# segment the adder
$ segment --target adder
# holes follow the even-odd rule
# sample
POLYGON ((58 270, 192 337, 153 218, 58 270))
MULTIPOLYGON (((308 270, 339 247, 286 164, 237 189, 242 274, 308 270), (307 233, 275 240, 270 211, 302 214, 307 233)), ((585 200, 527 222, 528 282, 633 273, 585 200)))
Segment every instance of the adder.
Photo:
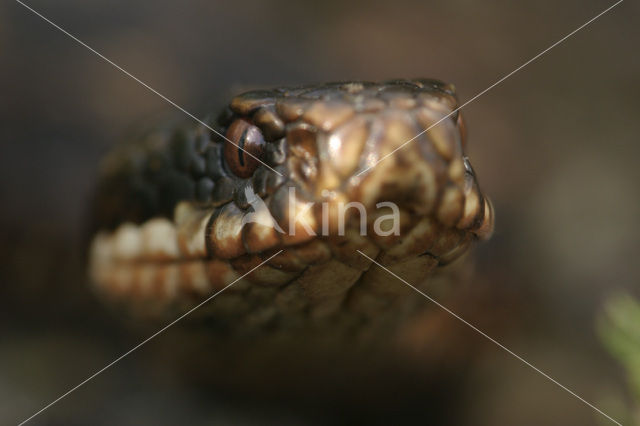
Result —
POLYGON ((175 314, 234 282, 199 314, 226 331, 250 330, 254 333, 286 333, 328 326, 357 336, 381 319, 398 327, 418 308, 405 286, 371 261, 369 257, 408 281, 417 284, 462 254, 476 241, 491 236, 494 216, 490 201, 483 194, 466 154, 466 131, 453 85, 430 79, 375 82, 355 81, 251 91, 234 97, 222 113, 205 119, 207 126, 184 119, 184 124, 163 124, 141 136, 118 145, 103 162, 94 205, 94 229, 89 264, 91 276, 100 294, 134 311, 156 314, 175 314), (243 278, 245 274, 282 249, 279 254, 243 278))

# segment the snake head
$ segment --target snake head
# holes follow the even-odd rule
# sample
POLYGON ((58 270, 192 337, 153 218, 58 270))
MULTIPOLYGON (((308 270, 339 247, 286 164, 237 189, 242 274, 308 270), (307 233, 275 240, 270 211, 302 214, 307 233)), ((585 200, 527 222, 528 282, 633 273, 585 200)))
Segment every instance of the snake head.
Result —
POLYGON ((398 265, 421 279, 435 266, 446 263, 464 253, 473 241, 489 237, 493 227, 493 209, 480 190, 477 179, 464 150, 467 138, 453 86, 439 81, 422 79, 373 82, 343 82, 248 92, 233 98, 221 116, 194 126, 162 126, 113 150, 104 162, 93 211, 97 229, 92 241, 90 268, 93 279, 108 295, 140 295, 141 299, 174 301, 192 293, 203 294, 243 277, 275 253, 282 253, 247 278, 251 281, 269 285, 284 285, 323 312, 344 302, 346 291, 360 279, 362 292, 367 286, 384 286, 389 278, 369 269, 372 264, 361 253, 391 267, 398 265))
MULTIPOLYGON (((235 206, 230 206, 224 220, 249 207, 248 199, 255 193, 269 207, 252 213, 254 221, 243 221, 245 246, 251 251, 259 252, 279 244, 289 245, 302 243, 318 236, 333 237, 345 232, 346 228, 357 229, 371 237, 377 245, 401 258, 427 252, 444 262, 460 254, 470 240, 489 238, 493 228, 493 212, 490 201, 481 193, 475 173, 465 153, 466 133, 454 87, 436 80, 390 80, 384 83, 345 82, 244 93, 231 100, 228 114, 219 122, 228 140, 219 140, 223 150, 221 170, 226 170, 228 176, 215 186, 228 187, 235 195, 235 206), (273 226, 265 226, 268 215, 274 217, 273 226)), ((213 251, 221 254, 226 250, 214 242, 213 251)))

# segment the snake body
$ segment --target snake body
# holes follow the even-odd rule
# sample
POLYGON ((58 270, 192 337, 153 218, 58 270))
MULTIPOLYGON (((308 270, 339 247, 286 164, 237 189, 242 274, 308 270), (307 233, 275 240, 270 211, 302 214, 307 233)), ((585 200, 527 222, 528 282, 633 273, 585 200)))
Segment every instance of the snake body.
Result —
POLYGON ((421 283, 433 270, 464 253, 473 241, 489 237, 493 226, 492 204, 482 194, 465 153, 466 133, 458 107, 454 86, 436 80, 422 79, 378 83, 354 81, 246 92, 232 99, 223 113, 204 121, 226 137, 227 141, 200 123, 165 125, 116 147, 102 165, 94 209, 95 229, 90 252, 90 272, 97 289, 108 298, 118 300, 141 311, 170 312, 192 305, 238 279, 278 251, 284 251, 233 285, 216 299, 205 312, 214 322, 260 330, 291 329, 338 319, 360 326, 395 310, 400 317, 407 312, 406 287, 357 251, 362 252, 412 283, 421 283), (398 207, 399 232, 379 232, 389 209, 378 208, 380 202, 391 202, 398 207), (347 203, 357 203, 365 209, 343 207, 347 203), (267 209, 256 210, 256 200, 267 209))

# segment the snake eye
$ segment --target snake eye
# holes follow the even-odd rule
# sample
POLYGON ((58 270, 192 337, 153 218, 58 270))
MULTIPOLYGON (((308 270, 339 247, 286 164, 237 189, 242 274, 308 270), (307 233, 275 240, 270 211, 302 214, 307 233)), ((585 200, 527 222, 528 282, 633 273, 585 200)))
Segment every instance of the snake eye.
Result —
POLYGON ((258 127, 257 127, 247 120, 239 118, 232 122, 225 135, 227 139, 224 146, 224 156, 227 164, 232 172, 237 176, 243 178, 250 177, 258 166, 260 162, 256 159, 261 159, 264 149, 265 142, 262 134, 258 127))

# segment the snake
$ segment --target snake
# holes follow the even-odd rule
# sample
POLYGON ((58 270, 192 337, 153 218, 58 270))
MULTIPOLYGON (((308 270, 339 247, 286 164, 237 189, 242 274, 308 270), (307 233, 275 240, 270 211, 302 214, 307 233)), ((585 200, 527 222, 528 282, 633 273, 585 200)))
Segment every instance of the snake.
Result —
POLYGON ((159 315, 181 311, 224 289, 202 314, 212 323, 230 330, 250 329, 254 331, 299 330, 331 324, 359 331, 381 319, 402 318, 411 310, 406 286, 388 272, 417 285, 468 251, 476 241, 489 238, 494 228, 493 205, 482 192, 466 152, 467 136, 455 87, 436 79, 400 79, 381 82, 347 81, 250 91, 237 95, 219 112, 207 116, 201 121, 180 120, 162 123, 117 144, 101 162, 92 209, 92 232, 89 253, 89 273, 95 290, 106 300, 144 314, 159 315))

